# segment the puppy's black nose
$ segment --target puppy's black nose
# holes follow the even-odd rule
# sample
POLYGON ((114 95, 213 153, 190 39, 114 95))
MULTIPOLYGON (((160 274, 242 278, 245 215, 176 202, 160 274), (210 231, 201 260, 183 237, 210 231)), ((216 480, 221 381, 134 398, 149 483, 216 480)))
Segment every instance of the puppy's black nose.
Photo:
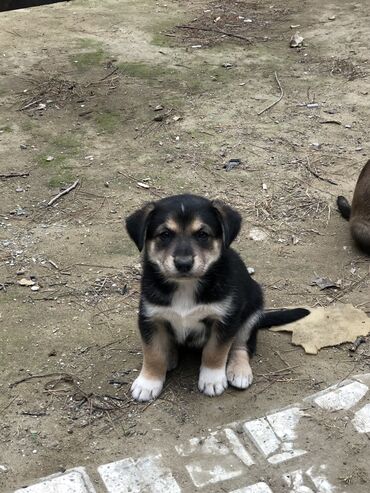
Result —
POLYGON ((175 257, 174 262, 176 269, 181 273, 188 273, 191 269, 193 265, 193 260, 192 256, 178 256, 180 257, 175 257))

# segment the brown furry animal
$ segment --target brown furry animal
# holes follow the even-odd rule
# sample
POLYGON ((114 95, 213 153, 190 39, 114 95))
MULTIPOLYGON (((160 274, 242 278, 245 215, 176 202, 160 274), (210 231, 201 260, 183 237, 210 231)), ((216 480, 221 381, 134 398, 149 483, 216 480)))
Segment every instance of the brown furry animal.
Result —
POLYGON ((370 161, 369 159, 361 172, 356 185, 351 206, 344 196, 338 196, 337 201, 338 208, 342 216, 350 222, 350 228, 353 239, 361 250, 370 255, 370 161))

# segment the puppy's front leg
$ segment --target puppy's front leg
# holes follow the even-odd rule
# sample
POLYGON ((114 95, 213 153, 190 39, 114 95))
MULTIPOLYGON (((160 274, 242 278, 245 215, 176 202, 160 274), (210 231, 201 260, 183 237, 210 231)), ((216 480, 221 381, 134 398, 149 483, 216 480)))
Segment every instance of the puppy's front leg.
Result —
POLYGON ((140 324, 140 329, 142 337, 143 347, 143 365, 139 376, 133 383, 131 388, 132 396, 137 400, 142 402, 151 400, 157 398, 162 390, 168 367, 168 362, 170 346, 170 337, 166 328, 163 324, 157 323, 151 323, 142 321, 140 324))
POLYGON ((224 342, 220 337, 220 334, 216 326, 213 329, 210 337, 203 349, 202 356, 202 361, 200 371, 198 386, 200 391, 209 396, 214 396, 222 394, 228 385, 226 375, 226 363, 232 340, 224 342))

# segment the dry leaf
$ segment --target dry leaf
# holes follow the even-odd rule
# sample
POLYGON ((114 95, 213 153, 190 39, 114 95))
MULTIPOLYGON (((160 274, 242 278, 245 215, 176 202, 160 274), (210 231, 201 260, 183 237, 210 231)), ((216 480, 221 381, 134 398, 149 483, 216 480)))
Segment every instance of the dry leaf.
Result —
POLYGON ((296 345, 301 345, 307 354, 316 354, 321 348, 326 347, 339 345, 348 342, 354 342, 358 336, 367 336, 370 332, 370 318, 361 310, 355 308, 349 304, 310 309, 311 313, 306 317, 293 323, 283 326, 270 329, 274 331, 285 331, 292 332, 292 343, 296 345))
POLYGON ((329 278, 321 277, 318 276, 311 280, 311 285, 316 285, 322 290, 330 288, 340 288, 340 286, 339 282, 335 282, 333 281, 329 278))

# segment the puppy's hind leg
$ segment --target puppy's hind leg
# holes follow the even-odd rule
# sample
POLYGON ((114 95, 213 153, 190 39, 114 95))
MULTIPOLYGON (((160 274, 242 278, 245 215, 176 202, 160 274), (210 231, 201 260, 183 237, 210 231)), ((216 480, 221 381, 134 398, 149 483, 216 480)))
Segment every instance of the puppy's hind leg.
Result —
POLYGON ((232 346, 230 350, 226 373, 228 381, 234 387, 241 389, 246 389, 252 384, 253 378, 253 374, 251 368, 247 344, 252 332, 259 320, 261 313, 259 312, 248 318, 247 320, 237 334, 232 346))
POLYGON ((168 355, 168 360, 167 371, 171 371, 175 369, 178 365, 179 356, 178 352, 178 348, 176 343, 175 341, 171 341, 169 348, 168 355))

